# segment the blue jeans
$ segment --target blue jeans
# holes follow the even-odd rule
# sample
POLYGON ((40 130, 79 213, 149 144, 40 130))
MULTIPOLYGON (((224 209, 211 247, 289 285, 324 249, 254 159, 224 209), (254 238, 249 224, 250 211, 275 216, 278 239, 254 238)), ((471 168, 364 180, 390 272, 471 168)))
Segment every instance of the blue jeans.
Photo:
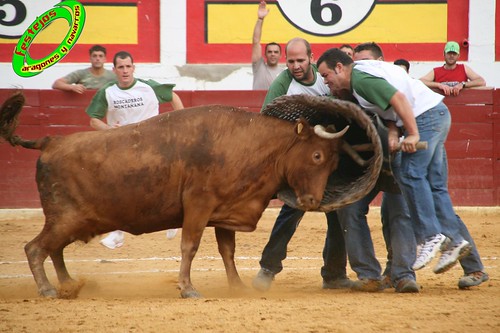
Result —
MULTIPOLYGON (((412 223, 404 197, 400 194, 384 192, 382 202, 381 213, 384 232, 384 237, 389 260, 384 274, 391 276, 392 283, 396 283, 402 279, 408 278, 415 281, 415 273, 411 268, 416 256, 416 243, 412 223)), ((350 264, 359 279, 381 280, 381 267, 376 257, 366 216, 369 210, 369 205, 380 191, 376 188, 360 200, 338 210, 339 221, 345 232, 344 236, 350 264)))
POLYGON ((464 272, 466 275, 474 272, 483 271, 484 267, 480 258, 477 248, 473 239, 464 223, 458 215, 456 215, 457 221, 459 228, 461 234, 465 240, 469 242, 472 247, 472 251, 467 256, 459 260, 464 272))
POLYGON ((403 195, 399 194, 384 192, 381 207, 381 217, 383 226, 387 231, 387 235, 384 233, 388 255, 388 261, 387 265, 390 269, 390 275, 393 283, 397 283, 402 279, 410 279, 415 280, 416 276, 412 266, 416 258, 416 241, 414 233, 413 222, 410 216, 409 210, 403 195))
MULTIPOLYGON (((287 256, 287 246, 298 226, 305 212, 301 210, 293 208, 284 204, 274 225, 268 242, 264 248, 260 262, 260 266, 276 274, 282 271, 283 267, 282 262, 287 256)), ((321 275, 325 281, 330 281, 346 277, 346 270, 347 260, 344 240, 337 216, 335 212, 325 213, 328 226, 323 254, 324 265, 321 269, 321 275)))
MULTIPOLYGON (((467 256, 463 258, 459 261, 463 269, 465 274, 469 274, 474 272, 483 271, 484 267, 481 260, 475 243, 466 226, 460 217, 456 215, 457 222, 460 234, 472 247, 472 251, 467 256)), ((445 149, 444 156, 445 162, 443 166, 444 168, 443 173, 446 178, 446 183, 448 183, 448 167, 446 151, 445 149)))
POLYGON ((452 245, 460 242, 464 239, 460 232, 459 225, 452 205, 447 186, 447 167, 446 154, 444 145, 451 125, 451 118, 448 108, 442 102, 435 107, 425 112, 416 118, 421 141, 428 141, 428 149, 418 151, 414 153, 401 153, 401 171, 399 179, 401 189, 406 200, 413 220, 416 239, 418 243, 422 243, 425 239, 441 232, 451 239, 452 245))

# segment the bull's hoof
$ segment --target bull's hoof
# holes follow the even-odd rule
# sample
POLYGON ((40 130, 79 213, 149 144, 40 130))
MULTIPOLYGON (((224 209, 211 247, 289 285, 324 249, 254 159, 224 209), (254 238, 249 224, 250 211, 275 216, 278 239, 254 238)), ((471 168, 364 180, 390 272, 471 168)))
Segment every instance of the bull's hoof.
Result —
POLYGON ((241 279, 236 279, 238 280, 232 281, 229 284, 230 289, 238 290, 238 289, 242 290, 246 290, 249 289, 248 286, 247 286, 243 283, 241 279))
POLYGON ((41 289, 40 288, 39 293, 42 297, 51 298, 58 298, 58 294, 55 288, 51 288, 49 289, 41 289))
POLYGON ((202 298, 202 296, 199 292, 194 289, 189 289, 191 290, 187 290, 181 291, 181 297, 184 298, 202 298))
POLYGON ((80 291, 85 284, 85 280, 83 279, 79 279, 78 281, 72 280, 74 279, 70 279, 60 285, 58 289, 58 292, 59 298, 64 299, 76 299, 78 296, 80 291))

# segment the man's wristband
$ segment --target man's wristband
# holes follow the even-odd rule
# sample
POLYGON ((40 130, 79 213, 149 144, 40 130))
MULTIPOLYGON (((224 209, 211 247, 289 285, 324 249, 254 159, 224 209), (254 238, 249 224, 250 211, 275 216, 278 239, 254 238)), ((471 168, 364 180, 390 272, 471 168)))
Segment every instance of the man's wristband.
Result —
POLYGON ((466 88, 466 81, 464 81, 462 82, 463 88, 466 88))

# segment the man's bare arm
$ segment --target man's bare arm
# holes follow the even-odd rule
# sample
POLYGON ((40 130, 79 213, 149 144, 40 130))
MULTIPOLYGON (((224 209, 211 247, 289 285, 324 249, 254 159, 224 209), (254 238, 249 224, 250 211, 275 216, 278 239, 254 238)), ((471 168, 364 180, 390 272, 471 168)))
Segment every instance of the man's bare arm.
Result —
POLYGON ((179 110, 184 108, 183 104, 179 96, 174 92, 172 92, 172 101, 170 102, 173 109, 174 110, 179 110))
MULTIPOLYGON (((416 145, 420 139, 419 133, 414 114, 411 106, 404 94, 399 91, 397 91, 390 100, 390 104, 394 109, 398 116, 402 121, 406 132, 406 136, 401 144, 401 149, 405 152, 411 153, 416 151, 416 145)), ((394 142, 389 142, 391 151, 395 150, 394 142)))
POLYGON ((435 80, 434 70, 431 70, 431 71, 419 79, 426 85, 426 86, 430 88, 442 90, 444 94, 448 96, 452 93, 452 88, 444 84, 437 82, 433 81, 435 80))
POLYGON ((90 126, 96 130, 105 130, 113 128, 101 120, 96 118, 91 118, 90 121, 90 126))
POLYGON ((438 88, 438 83, 436 82, 434 82, 435 77, 434 74, 434 70, 432 70, 429 72, 420 78, 420 79, 424 84, 430 88, 438 88))
POLYGON ((483 77, 476 73, 469 67, 466 65, 464 65, 468 80, 466 83, 466 88, 468 88, 486 86, 486 83, 483 77))
POLYGON ((53 83, 52 88, 55 89, 65 91, 72 91, 81 94, 87 89, 81 84, 68 84, 65 78, 59 78, 53 83))
POLYGON ((262 0, 259 5, 258 14, 258 18, 254 28, 252 40, 252 63, 256 63, 262 58, 262 54, 261 45, 260 46, 262 31, 263 21, 269 12, 269 11, 266 7, 266 2, 262 0))

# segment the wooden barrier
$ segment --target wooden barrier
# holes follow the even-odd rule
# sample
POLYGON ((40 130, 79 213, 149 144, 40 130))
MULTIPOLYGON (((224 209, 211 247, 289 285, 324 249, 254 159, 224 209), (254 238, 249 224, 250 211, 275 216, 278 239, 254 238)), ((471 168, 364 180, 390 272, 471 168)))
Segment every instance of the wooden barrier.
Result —
MULTIPOLYGON (((452 128, 446 145, 449 163, 449 189, 454 204, 458 206, 500 206, 500 90, 490 89, 467 89, 456 97, 446 97, 445 102, 449 107, 452 114, 452 128)), ((21 114, 17 133, 24 138, 36 138, 47 135, 65 135, 76 132, 91 130, 85 109, 96 91, 89 91, 81 95, 53 90, 23 90, 26 100, 25 107, 21 114)), ((35 181, 36 160, 40 152, 17 147, 14 148, 5 143, 0 143, 0 208, 39 208, 40 204, 35 181)), ((223 104, 244 107, 253 112, 258 112, 264 100, 265 91, 177 91, 186 107, 213 104, 223 104)), ((15 90, 0 89, 0 101, 3 102, 15 90)), ((161 112, 171 111, 169 104, 162 104, 161 112)))

